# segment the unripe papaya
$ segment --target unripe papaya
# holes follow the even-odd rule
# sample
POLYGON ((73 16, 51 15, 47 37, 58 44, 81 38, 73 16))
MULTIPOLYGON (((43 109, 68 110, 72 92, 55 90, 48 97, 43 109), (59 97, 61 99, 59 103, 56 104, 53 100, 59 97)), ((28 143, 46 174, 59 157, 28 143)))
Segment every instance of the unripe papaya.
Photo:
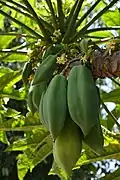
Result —
POLYGON ((43 61, 50 55, 55 55, 61 51, 63 48, 64 50, 64 46, 61 44, 57 44, 53 45, 46 49, 47 50, 43 53, 42 60, 43 61))
POLYGON ((86 144, 96 153, 99 155, 105 151, 103 150, 104 140, 102 130, 99 122, 99 120, 91 129, 87 136, 83 139, 86 144))
POLYGON ((49 55, 39 66, 36 71, 34 77, 32 84, 33 85, 40 84, 42 82, 49 82, 51 79, 54 71, 56 67, 56 55, 49 55))
POLYGON ((35 113, 37 109, 36 108, 33 103, 33 98, 32 100, 33 92, 33 86, 31 86, 28 93, 27 103, 29 108, 33 114, 35 113))
POLYGON ((41 84, 35 85, 33 87, 33 94, 32 99, 33 97, 33 103, 36 108, 39 109, 39 106, 42 93, 44 92, 47 87, 46 83, 44 82, 39 83, 41 84))
POLYGON ((65 76, 58 74, 59 75, 55 75, 51 81, 45 93, 43 101, 43 112, 45 120, 46 121, 48 122, 49 126, 49 130, 53 139, 55 140, 56 138, 60 133, 64 125, 65 119, 66 121, 67 105, 67 80, 65 76))
POLYGON ((81 129, 85 137, 88 134, 93 126, 95 125, 99 118, 99 112, 100 108, 99 101, 99 95, 95 84, 92 75, 92 73, 86 66, 82 65, 77 65, 79 66, 74 66, 70 72, 70 74, 68 78, 68 89, 67 93, 68 105, 69 112, 73 120, 81 129))
POLYGON ((32 72, 32 64, 29 60, 29 62, 26 62, 23 68, 22 75, 22 79, 24 84, 27 85, 28 83, 28 79, 32 72))
POLYGON ((75 165, 80 156, 82 148, 82 136, 80 132, 79 128, 71 119, 67 119, 65 123, 65 125, 60 134, 55 141, 53 145, 53 155, 55 160, 59 167, 60 166, 70 177, 72 170, 72 169, 75 165))
POLYGON ((45 111, 44 113, 43 110, 43 105, 44 99, 45 91, 44 91, 41 96, 41 98, 39 106, 39 114, 41 123, 48 129, 49 129, 49 125, 44 116, 45 111))

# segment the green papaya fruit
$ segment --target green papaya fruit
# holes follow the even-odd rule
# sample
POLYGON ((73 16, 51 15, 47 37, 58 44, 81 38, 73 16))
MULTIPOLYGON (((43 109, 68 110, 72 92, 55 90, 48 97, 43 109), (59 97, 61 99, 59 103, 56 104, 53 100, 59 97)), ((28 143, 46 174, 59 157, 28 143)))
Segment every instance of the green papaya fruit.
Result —
POLYGON ((47 50, 43 53, 42 60, 43 61, 50 55, 55 55, 61 51, 63 48, 64 50, 64 46, 61 44, 55 44, 53 45, 46 49, 47 50))
POLYGON ((104 139, 101 127, 99 121, 91 128, 91 129, 87 136, 85 136, 83 140, 93 151, 99 155, 104 152, 103 146, 104 144, 104 139))
POLYGON ((33 114, 35 113, 37 109, 36 108, 33 103, 33 97, 32 99, 33 93, 33 86, 31 86, 28 93, 27 103, 29 108, 33 114))
POLYGON ((59 136, 57 138, 53 144, 53 153, 54 159, 58 165, 59 166, 70 176, 71 175, 72 169, 75 165, 81 154, 82 146, 82 135, 81 135, 79 127, 70 119, 67 119, 65 123, 64 127, 61 132, 59 136))
POLYGON ((32 99, 33 97, 33 103, 36 108, 39 109, 39 106, 42 93, 44 92, 47 86, 45 82, 41 82, 40 84, 36 85, 33 86, 33 94, 32 99))
POLYGON ((99 95, 94 81, 92 75, 92 73, 86 66, 82 65, 77 65, 79 66, 74 66, 70 72, 70 74, 68 78, 68 88, 67 95, 68 103, 68 107, 70 115, 73 120, 81 129, 85 137, 88 134, 93 126, 95 125, 99 118, 99 112, 100 108, 99 101, 99 95))
POLYGON ((49 126, 47 121, 46 120, 44 116, 43 109, 43 103, 44 99, 45 91, 44 91, 41 96, 41 98, 39 106, 39 114, 41 123, 48 129, 49 129, 48 126, 49 126))
POLYGON ((60 133, 64 125, 65 119, 66 121, 67 105, 67 80, 65 76, 58 74, 59 75, 55 75, 51 81, 45 93, 43 103, 43 113, 45 120, 46 121, 47 121, 49 128, 49 130, 53 139, 55 140, 56 138, 60 133))
POLYGON ((29 62, 26 62, 23 68, 22 75, 22 79, 24 84, 27 85, 28 83, 28 79, 32 72, 32 64, 29 60, 29 62))
POLYGON ((54 71, 56 67, 56 55, 49 55, 39 66, 36 71, 34 77, 32 84, 33 85, 40 84, 42 82, 49 82, 52 77, 54 71))

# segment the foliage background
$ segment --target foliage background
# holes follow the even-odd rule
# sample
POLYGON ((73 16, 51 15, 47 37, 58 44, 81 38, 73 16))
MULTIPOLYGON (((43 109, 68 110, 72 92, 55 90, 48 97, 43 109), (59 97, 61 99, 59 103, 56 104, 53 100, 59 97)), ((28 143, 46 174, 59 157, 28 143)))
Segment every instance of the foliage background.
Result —
MULTIPOLYGON (((31 59, 36 62, 40 61, 41 53, 41 46, 46 45, 45 43, 38 40, 41 39, 42 33, 39 27, 40 25, 36 20, 35 16, 26 8, 25 1, 19 1, 21 0, 13 1, 11 0, 7 1, 1 0, 0 3, 0 178, 5 180, 14 179, 27 179, 31 180, 44 179, 66 179, 65 173, 54 164, 52 170, 50 170, 53 162, 53 158, 51 154, 52 150, 52 146, 51 139, 46 129, 41 124, 37 112, 34 116, 30 113, 26 102, 28 90, 24 85, 22 81, 22 77, 21 73, 25 62, 31 59), (49 171, 52 173, 48 175, 49 171)), ((114 167, 109 169, 110 163, 112 160, 102 161, 106 159, 120 159, 120 137, 118 124, 114 121, 120 117, 120 93, 119 86, 120 80, 117 76, 114 81, 106 79, 98 79, 97 82, 100 88, 102 100, 107 103, 112 101, 112 110, 109 105, 108 107, 115 117, 114 119, 109 112, 107 115, 101 106, 101 124, 105 127, 104 134, 106 145, 106 153, 99 157, 98 157, 88 149, 79 160, 76 166, 78 169, 73 172, 72 179, 94 179, 98 179, 105 175, 104 179, 120 179, 120 171, 118 168, 120 165, 119 161, 114 160, 114 167), (109 173, 115 170, 115 173, 109 173)), ((119 28, 120 24, 120 14, 119 3, 110 8, 107 12, 93 22, 91 26, 91 30, 88 30, 88 34, 90 39, 97 41, 104 38, 111 38, 115 36, 119 36, 120 32, 119 28), (101 29, 91 31, 95 28, 102 28, 102 27, 106 28, 105 32, 101 29)), ((51 19, 47 4, 43 1, 29 0, 29 2, 39 16, 41 18, 50 23, 51 19)), ((111 2, 107 1, 100 1, 93 11, 89 13, 89 14, 78 28, 78 31, 86 25, 86 23, 89 23, 91 18, 96 16, 97 12, 102 10, 111 2)), ((64 1, 63 11, 67 17, 74 1, 70 0, 64 1)), ((80 16, 84 15, 91 6, 91 1, 84 1, 80 16)), ((108 42, 104 42, 99 47, 107 47, 108 42)), ((52 37, 56 37, 54 32, 52 37)), ((55 5, 55 10, 57 13, 57 9, 55 5)), ((55 1, 53 1, 54 5, 55 1)))

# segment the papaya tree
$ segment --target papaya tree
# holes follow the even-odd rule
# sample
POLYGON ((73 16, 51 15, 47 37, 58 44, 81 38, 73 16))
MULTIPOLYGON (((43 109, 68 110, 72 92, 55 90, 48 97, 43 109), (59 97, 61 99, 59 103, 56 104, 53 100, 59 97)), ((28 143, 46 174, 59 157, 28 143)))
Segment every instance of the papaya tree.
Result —
MULTIPOLYGON (((85 0, 11 0, 6 1, 0 0, 0 35, 1 39, 0 44, 0 122, 0 141, 8 145, 5 151, 9 152, 18 151, 20 152, 17 157, 17 162, 18 176, 20 180, 24 179, 25 175, 41 162, 45 161, 48 156, 53 153, 53 164, 49 173, 58 175, 62 179, 70 179, 72 174, 72 170, 80 168, 83 165, 109 159, 120 160, 120 125, 119 121, 120 113, 120 51, 120 18, 119 0, 114 0, 110 1, 104 0, 89 1, 85 0), (10 100, 17 100, 21 105, 26 107, 26 111, 19 111, 15 108, 11 108, 7 106, 10 100), (15 131, 24 132, 21 138, 14 138, 11 142, 6 134, 11 131, 15 131), (24 105, 21 101, 25 101, 24 105), (109 88, 106 91, 105 87, 109 88)), ((120 179, 120 171, 119 169, 114 172, 103 177, 103 179, 120 179)))

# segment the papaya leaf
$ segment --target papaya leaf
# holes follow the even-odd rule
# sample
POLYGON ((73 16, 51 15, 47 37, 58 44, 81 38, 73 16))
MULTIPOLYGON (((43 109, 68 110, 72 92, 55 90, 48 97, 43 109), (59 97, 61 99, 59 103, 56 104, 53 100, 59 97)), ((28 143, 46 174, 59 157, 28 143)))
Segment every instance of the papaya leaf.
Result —
POLYGON ((29 11, 33 16, 36 21, 36 22, 38 25, 44 37, 45 41, 50 42, 50 37, 48 32, 45 28, 42 22, 39 18, 35 11, 31 5, 28 1, 29 0, 25 0, 23 1, 24 3, 27 7, 29 11))
POLYGON ((14 143, 9 145, 6 150, 7 151, 25 151, 27 149, 31 149, 31 150, 33 153, 36 147, 37 147, 39 143, 43 141, 48 135, 49 134, 47 130, 43 128, 38 128, 40 129, 33 129, 35 130, 28 132, 30 133, 26 133, 26 138, 17 140, 18 141, 14 141, 14 143))
POLYGON ((24 11, 22 10, 24 9, 19 9, 19 8, 9 4, 10 3, 3 2, 5 1, 0 1, 1 4, 8 7, 9 8, 15 10, 15 11, 20 13, 24 15, 29 17, 30 18, 34 18, 30 15, 32 14, 27 13, 24 11))
POLYGON ((101 180, 112 180, 110 179, 115 180, 119 180, 120 178, 120 168, 115 171, 111 173, 104 176, 101 180))
POLYGON ((17 0, 17 2, 12 0, 8 0, 6 1, 20 8, 25 10, 26 12, 27 10, 27 9, 21 2, 20 4, 21 1, 18 2, 17 0))
POLYGON ((68 180, 68 177, 64 171, 59 167, 58 166, 54 160, 52 166, 52 167, 49 173, 49 175, 58 175, 59 178, 63 180, 68 180))
POLYGON ((2 59, 2 56, 1 59, 2 61, 7 62, 24 62, 28 60, 28 56, 26 54, 28 53, 26 51, 22 51, 19 53, 18 49, 16 52, 12 52, 12 51, 9 53, 11 54, 2 59), (22 54, 22 52, 23 52, 23 53, 22 54))
POLYGON ((33 149, 33 148, 31 149, 29 148, 24 151, 24 154, 22 154, 18 155, 17 159, 18 159, 17 165, 18 171, 18 175, 19 179, 23 180, 22 179, 30 168, 30 173, 34 167, 39 163, 43 161, 46 157, 52 153, 52 141, 50 135, 48 135, 42 142, 33 149))
MULTIPOLYGON (((4 131, 0 131, 0 141, 5 144, 8 144, 8 140, 5 132, 4 131)), ((0 124, 4 123, 3 122, 2 116, 0 114, 0 124)))
POLYGON ((77 22, 75 26, 75 28, 79 28, 77 27, 80 26, 80 25, 83 21, 83 19, 84 21, 86 17, 87 19, 87 17, 91 12, 98 4, 101 0, 97 0, 88 10, 77 22))
MULTIPOLYGON (((26 131, 24 132, 28 131, 26 132, 31 131, 37 129, 42 132, 43 130, 46 131, 48 131, 43 127, 45 126, 41 125, 38 115, 34 114, 34 117, 30 112, 26 114, 28 115, 25 118, 23 115, 15 113, 17 114, 13 117, 9 118, 10 119, 6 121, 6 119, 4 118, 4 122, 3 120, 1 125, 0 123, 0 131, 26 131)), ((6 117, 6 114, 4 109, 3 108, 0 112, 3 116, 6 117)))
POLYGON ((25 153, 23 154, 19 154, 17 158, 18 159, 17 163, 17 167, 18 175, 19 180, 23 180, 29 169, 31 165, 31 160, 29 159, 28 158, 26 154, 25 153))
POLYGON ((97 38, 98 37, 102 39, 103 38, 112 37, 113 36, 111 32, 109 31, 97 31, 89 33, 89 35, 92 39, 92 35, 93 36, 97 38))
MULTIPOLYGON (((86 30, 86 32, 87 34, 96 32, 101 31, 105 31, 116 30, 120 30, 120 26, 112 26, 110 27, 104 27, 96 28, 88 30, 86 30)), ((110 33, 110 32, 109 31, 109 33, 110 33)))
POLYGON ((110 9, 107 13, 103 14, 102 19, 106 25, 107 26, 112 26, 110 27, 115 26, 119 26, 120 24, 119 18, 116 18, 120 16, 120 13, 118 9, 117 8, 113 11, 110 11, 110 9))
POLYGON ((0 39, 0 49, 6 48, 9 44, 14 38, 15 37, 9 36, 1 36, 0 39), (4 42, 4 43, 3 44, 3 42, 4 42))
POLYGON ((8 144, 8 140, 5 132, 4 131, 0 131, 0 142, 5 143, 3 144, 8 144))
POLYGON ((23 88, 18 89, 20 90, 16 90, 13 88, 8 88, 10 89, 6 88, 8 89, 4 89, 0 91, 0 98, 7 98, 19 100, 25 100, 26 96, 27 96, 26 93, 25 89, 23 88))
POLYGON ((7 84, 8 85, 11 81, 13 81, 20 76, 21 76, 21 72, 19 71, 11 71, 13 72, 9 72, 0 77, 0 90, 3 90, 7 84))
POLYGON ((12 144, 11 144, 7 147, 5 151, 25 151, 28 147, 29 149, 29 144, 28 146, 27 141, 26 139, 21 139, 16 141, 12 144))
POLYGON ((8 68, 9 67, 0 66, 0 77, 4 76, 6 73, 13 72, 12 69, 8 68))
POLYGON ((45 160, 45 158, 49 156, 52 152, 53 146, 52 140, 50 135, 49 135, 41 142, 43 143, 38 144, 38 145, 35 150, 32 156, 32 161, 33 165, 32 170, 34 166, 35 166, 44 160, 45 160))
POLYGON ((102 100, 105 102, 113 102, 117 104, 120 104, 120 89, 118 88, 116 89, 115 89, 109 92, 110 93, 103 92, 101 95, 102 100))
POLYGON ((4 115, 3 113, 4 117, 11 117, 9 118, 17 116, 21 113, 15 110, 16 109, 9 108, 5 108, 4 115))
POLYGON ((43 39, 43 37, 31 28, 18 20, 8 14, 2 10, 0 10, 0 14, 2 14, 2 15, 7 17, 17 24, 23 27, 29 32, 31 32, 31 34, 36 35, 34 36, 42 39, 43 39))
POLYGON ((98 14, 91 19, 82 29, 77 32, 76 33, 76 34, 71 37, 70 42, 71 42, 77 39, 77 36, 78 38, 81 34, 82 35, 86 34, 87 29, 97 20, 105 13, 119 0, 114 0, 110 2, 109 5, 105 6, 102 10, 98 12, 98 14))
POLYGON ((80 167, 82 165, 94 162, 103 160, 108 159, 115 159, 119 160, 120 158, 120 143, 119 143, 120 141, 114 140, 114 139, 110 137, 106 137, 106 142, 109 144, 105 146, 104 149, 104 153, 99 156, 97 155, 89 149, 87 149, 84 151, 83 152, 75 167, 75 169, 80 167))

